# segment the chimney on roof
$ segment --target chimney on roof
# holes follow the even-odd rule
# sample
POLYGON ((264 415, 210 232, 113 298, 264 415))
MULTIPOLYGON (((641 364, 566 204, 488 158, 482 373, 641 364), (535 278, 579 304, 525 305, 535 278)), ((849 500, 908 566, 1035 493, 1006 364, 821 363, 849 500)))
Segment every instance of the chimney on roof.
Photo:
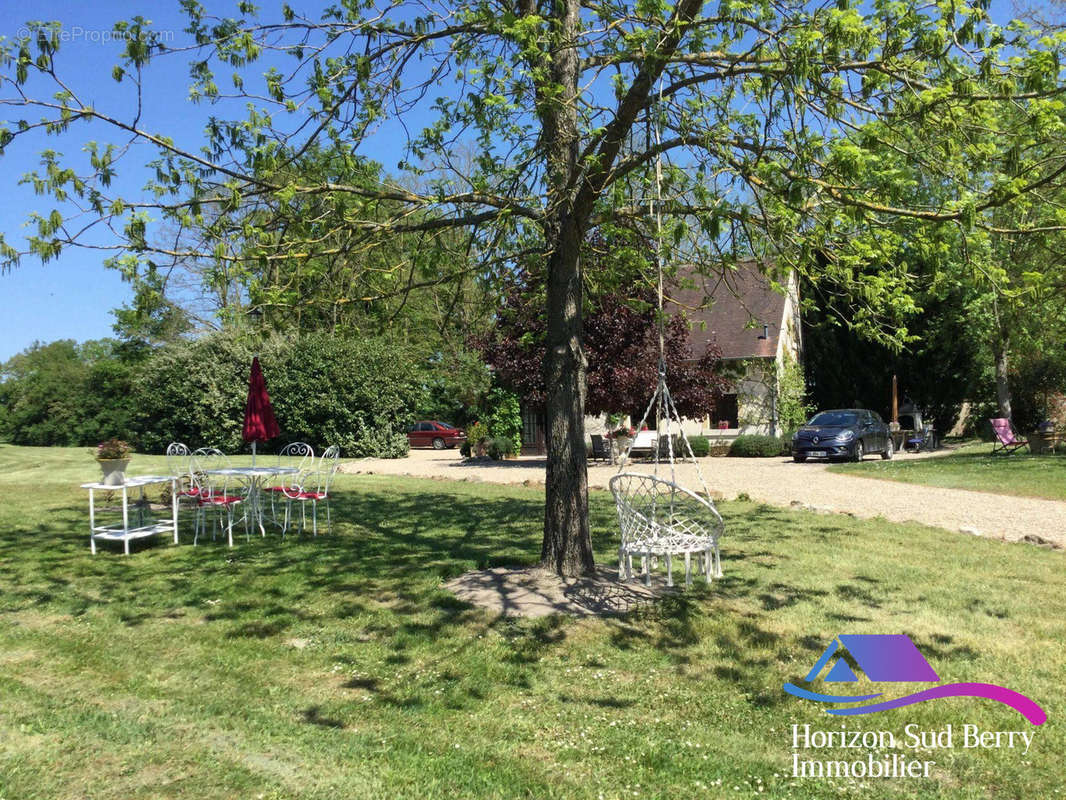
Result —
POLYGON ((757 338, 764 340, 768 340, 768 324, 763 323, 763 333, 757 338))

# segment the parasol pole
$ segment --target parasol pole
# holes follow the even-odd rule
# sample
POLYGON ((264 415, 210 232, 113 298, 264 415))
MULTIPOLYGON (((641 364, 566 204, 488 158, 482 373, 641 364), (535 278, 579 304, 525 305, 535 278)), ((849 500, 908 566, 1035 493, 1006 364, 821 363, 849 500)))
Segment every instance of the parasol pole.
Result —
MULTIPOLYGON (((257 305, 248 310, 248 314, 252 321, 253 327, 257 332, 263 313, 262 309, 257 305)), ((255 466, 257 442, 254 438, 252 444, 252 467, 255 466)), ((258 346, 252 361, 258 358, 258 346)), ((259 345, 259 340, 256 336, 255 344, 259 345)))

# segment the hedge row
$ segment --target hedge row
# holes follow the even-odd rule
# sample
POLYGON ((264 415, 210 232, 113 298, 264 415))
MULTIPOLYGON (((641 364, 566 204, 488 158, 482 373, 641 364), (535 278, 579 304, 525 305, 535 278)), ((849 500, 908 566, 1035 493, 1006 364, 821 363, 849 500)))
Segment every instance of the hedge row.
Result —
MULTIPOLYGON (((408 450, 406 433, 424 391, 413 360, 397 348, 375 339, 336 338, 325 334, 312 334, 294 338, 279 338, 266 343, 258 353, 281 432, 278 442, 305 441, 317 449, 337 444, 345 456, 403 456, 408 450)), ((252 346, 236 336, 220 334, 161 348, 145 365, 136 389, 139 398, 136 411, 139 446, 149 452, 161 452, 171 440, 183 441, 192 446, 210 445, 231 452, 243 447, 241 432, 252 346)))
POLYGON ((129 441, 140 452, 161 453, 170 441, 181 441, 192 447, 213 446, 230 453, 248 449, 241 434, 251 360, 258 353, 281 434, 261 449, 270 450, 290 441, 304 441, 319 449, 336 443, 346 457, 378 456, 397 457, 408 453, 406 431, 427 396, 425 376, 414 358, 402 348, 378 339, 341 337, 319 334, 269 340, 257 348, 238 333, 222 332, 132 355, 108 340, 80 345, 66 341, 37 346, 7 362, 5 379, 0 384, 0 440, 29 445, 93 445, 112 436, 129 441))
POLYGON ((730 447, 729 453, 730 457, 769 457, 781 455, 788 452, 787 444, 780 438, 767 435, 750 434, 741 435, 734 439, 730 447))

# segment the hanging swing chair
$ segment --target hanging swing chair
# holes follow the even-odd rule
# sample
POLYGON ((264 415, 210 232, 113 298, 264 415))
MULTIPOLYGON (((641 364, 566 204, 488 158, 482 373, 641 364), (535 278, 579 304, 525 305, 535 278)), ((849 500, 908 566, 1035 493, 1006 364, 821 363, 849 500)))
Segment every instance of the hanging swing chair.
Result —
POLYGON ((621 531, 619 550, 619 580, 631 580, 633 576, 633 556, 639 556, 645 583, 650 585, 650 572, 661 558, 667 566, 667 586, 673 586, 673 557, 683 557, 685 566, 685 584, 691 586, 693 556, 697 561, 697 566, 707 582, 722 575, 718 541, 725 525, 712 501, 683 429, 665 381, 665 368, 661 361, 657 389, 640 424, 642 428, 653 408, 667 413, 656 413, 656 430, 664 433, 654 448, 655 466, 652 474, 623 471, 629 455, 628 449, 619 472, 610 479, 609 487, 615 500, 621 531), (680 485, 676 478, 674 455, 674 438, 671 434, 672 417, 677 418, 678 440, 694 466, 701 490, 697 492, 680 485), (670 467, 669 479, 659 476, 660 454, 665 447, 670 467))
MULTIPOLYGON (((724 523, 713 503, 681 423, 681 419, 669 391, 666 375, 663 269, 662 263, 661 156, 655 164, 656 202, 649 205, 656 221, 656 263, 658 282, 659 365, 657 386, 637 430, 642 430, 654 411, 658 441, 652 449, 655 461, 653 474, 624 472, 636 439, 632 440, 620 463, 619 472, 610 479, 609 487, 615 500, 621 531, 619 551, 619 580, 632 580, 633 556, 640 557, 645 585, 650 585, 650 572, 660 559, 665 560, 668 586, 673 586, 673 557, 684 557, 686 587, 692 583, 692 562, 694 555, 707 582, 722 575, 718 539, 724 529, 724 523), (701 491, 697 492, 680 485, 676 479, 672 425, 676 421, 678 434, 677 441, 694 467, 701 491), (664 448, 668 457, 669 479, 658 475, 661 455, 664 448)), ((661 137, 656 128, 656 142, 661 137)))

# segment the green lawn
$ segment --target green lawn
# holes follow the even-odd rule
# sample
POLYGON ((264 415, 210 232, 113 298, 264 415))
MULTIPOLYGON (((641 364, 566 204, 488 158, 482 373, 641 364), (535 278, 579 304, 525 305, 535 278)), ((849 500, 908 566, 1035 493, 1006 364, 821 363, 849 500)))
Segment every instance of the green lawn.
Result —
MULTIPOLYGON (((688 797, 1043 798, 1056 796, 1062 785, 1066 557, 1061 553, 917 527, 789 511, 746 503, 722 504, 727 530, 722 546, 725 577, 708 590, 702 583, 653 609, 617 619, 508 621, 465 606, 440 589, 440 580, 486 565, 531 563, 538 556, 542 497, 534 488, 344 475, 336 488, 334 535, 242 540, 232 551, 220 543, 172 545, 161 537, 125 558, 113 547, 89 556, 85 494, 75 484, 94 477, 95 466, 85 451, 0 447, 0 798, 511 798, 688 797), (832 636, 843 633, 909 633, 944 680, 1002 683, 1040 701, 1050 720, 1037 730, 1008 708, 987 700, 943 700, 843 722, 781 691, 782 682, 801 680, 832 636), (789 725, 899 732, 912 721, 927 730, 970 723, 992 730, 1036 730, 1030 753, 960 749, 923 754, 937 763, 931 780, 792 780, 789 725)), ((614 533, 609 496, 591 496, 598 558, 609 562, 614 533)), ((160 471, 163 460, 136 456, 133 472, 160 471)))
POLYGON ((968 444, 950 455, 907 461, 898 460, 886 461, 867 459, 860 463, 837 464, 829 467, 829 471, 853 474, 869 477, 948 488, 955 488, 1066 501, 1066 455, 1045 455, 1035 456, 1021 450, 1010 456, 991 455, 992 444, 982 442, 968 444))

